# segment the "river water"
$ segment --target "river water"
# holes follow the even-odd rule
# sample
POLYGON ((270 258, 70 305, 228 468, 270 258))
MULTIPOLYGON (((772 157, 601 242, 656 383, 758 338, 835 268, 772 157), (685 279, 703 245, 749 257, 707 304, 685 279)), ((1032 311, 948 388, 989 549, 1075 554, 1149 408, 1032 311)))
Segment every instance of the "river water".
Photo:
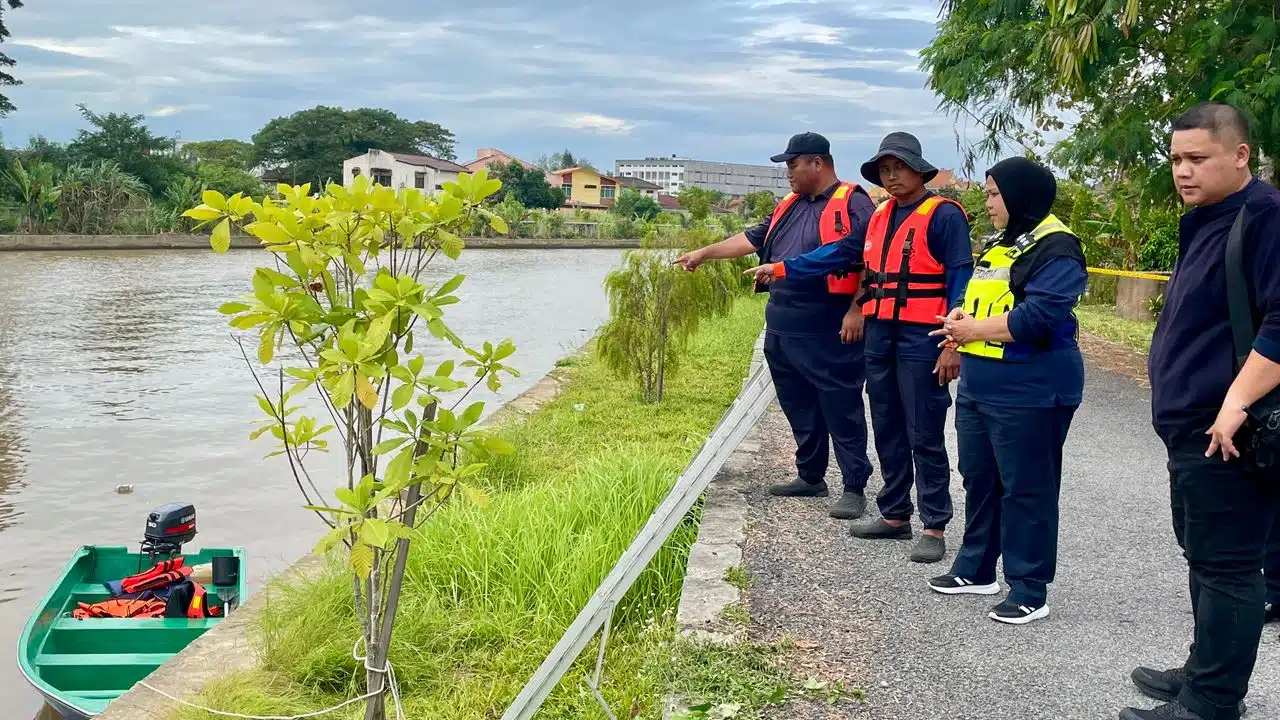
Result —
MULTIPOLYGON (((262 458, 275 448, 265 439, 250 443, 247 436, 262 413, 253 398, 257 388, 218 306, 248 292, 253 268, 269 258, 262 252, 123 251, 98 253, 0 252, 0 635, 8 646, 0 676, 0 705, 10 717, 32 717, 42 704, 21 678, 13 659, 22 624, 79 544, 138 545, 148 511, 170 501, 195 503, 199 533, 190 546, 244 545, 251 590, 258 588, 266 573, 281 570, 310 550, 323 525, 306 510, 283 460, 262 458), (117 485, 134 485, 131 494, 117 494, 117 485)), ((471 345, 511 338, 518 350, 507 362, 522 372, 495 396, 481 388, 467 400, 486 400, 488 412, 533 385, 562 357, 588 340, 609 313, 601 281, 623 256, 617 250, 473 250, 454 262, 440 259, 424 273, 424 281, 439 283, 456 273, 465 274, 460 303, 446 308, 446 322, 471 345)), ((336 481, 341 462, 335 457, 316 466, 336 481)), ((429 358, 445 359, 451 348, 429 345, 429 358)))

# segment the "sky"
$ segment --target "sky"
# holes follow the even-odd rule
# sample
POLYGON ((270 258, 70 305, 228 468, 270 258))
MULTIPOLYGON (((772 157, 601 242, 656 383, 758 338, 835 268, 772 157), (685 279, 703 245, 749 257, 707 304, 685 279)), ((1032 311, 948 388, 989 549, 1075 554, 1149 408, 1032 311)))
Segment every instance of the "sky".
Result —
POLYGON ((187 140, 248 139, 270 119, 319 105, 388 108, 409 119, 435 121, 455 132, 459 159, 472 160, 478 147, 498 147, 527 160, 565 148, 607 170, 616 159, 676 155, 708 160, 767 164, 795 132, 816 131, 831 139, 838 170, 851 179, 889 131, 905 130, 921 138, 926 158, 941 168, 958 166, 957 121, 941 112, 918 67, 920 50, 932 39, 938 15, 937 0, 659 0, 582 3, 541 0, 442 2, 438 0, 225 0, 215 3, 165 0, 37 0, 3 15, 12 36, 3 45, 24 85, 4 90, 19 109, 0 122, 4 144, 22 147, 34 133, 65 142, 84 124, 75 106, 145 115, 154 132, 187 140))

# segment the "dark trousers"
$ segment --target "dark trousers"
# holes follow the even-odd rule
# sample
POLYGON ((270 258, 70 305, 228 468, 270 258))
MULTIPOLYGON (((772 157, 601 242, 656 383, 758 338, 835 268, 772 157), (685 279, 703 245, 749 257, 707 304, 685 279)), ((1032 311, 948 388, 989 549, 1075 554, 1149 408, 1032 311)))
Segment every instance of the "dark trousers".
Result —
POLYGON ((1174 532, 1189 566, 1189 585, 1195 629, 1193 642, 1186 665, 1187 677, 1178 701, 1207 720, 1238 720, 1238 703, 1246 695, 1256 656, 1263 624, 1265 582, 1262 571, 1280 503, 1280 484, 1238 459, 1224 463, 1220 454, 1205 458, 1208 440, 1199 438, 1169 446, 1170 494, 1174 532))
POLYGON ((954 574, 981 584, 996 582, 996 563, 1003 553, 1005 577, 1011 588, 1009 601, 1037 608, 1045 603, 1048 586, 1055 577, 1062 464, 1062 450, 1076 407, 1012 408, 984 404, 962 397, 956 403, 956 423, 959 453, 958 464, 966 492, 966 524, 963 542, 951 569, 954 574))
POLYGON ((911 487, 915 484, 920 508, 921 521, 925 529, 943 530, 953 515, 950 487, 950 469, 945 443, 945 423, 951 400, 949 387, 940 385, 933 370, 937 360, 914 359, 902 355, 894 343, 883 347, 869 347, 866 355, 867 387, 874 438, 884 484, 878 500, 881 515, 888 520, 908 520, 912 517, 911 487))
POLYGON ((808 483, 823 483, 829 461, 829 443, 834 446, 837 463, 841 470, 845 489, 863 493, 871 472, 871 465, 867 455, 867 427, 863 400, 864 364, 862 343, 843 344, 838 335, 782 335, 766 332, 764 352, 775 387, 779 404, 788 420, 797 444, 796 463, 799 477, 808 483))
POLYGON ((1270 534, 1267 552, 1264 563, 1264 574, 1266 593, 1266 602, 1276 605, 1280 605, 1280 518, 1278 518, 1270 534))

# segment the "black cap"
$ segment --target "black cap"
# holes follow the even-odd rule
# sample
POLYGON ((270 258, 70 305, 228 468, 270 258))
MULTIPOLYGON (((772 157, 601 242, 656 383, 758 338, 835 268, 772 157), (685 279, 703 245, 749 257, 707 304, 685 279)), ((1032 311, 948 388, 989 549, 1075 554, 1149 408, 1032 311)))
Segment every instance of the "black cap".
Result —
POLYGON ((862 174, 870 183, 881 187, 878 164, 880 159, 889 156, 896 157, 913 170, 923 176, 924 182, 929 182, 937 176, 938 170, 922 156, 921 144, 915 136, 905 132, 894 132, 886 136, 882 141, 879 152, 863 165, 861 169, 862 174))
POLYGON ((830 142, 820 134, 810 132, 806 132, 792 136, 784 153, 772 156, 771 162, 778 163, 784 163, 803 155, 830 155, 830 142))

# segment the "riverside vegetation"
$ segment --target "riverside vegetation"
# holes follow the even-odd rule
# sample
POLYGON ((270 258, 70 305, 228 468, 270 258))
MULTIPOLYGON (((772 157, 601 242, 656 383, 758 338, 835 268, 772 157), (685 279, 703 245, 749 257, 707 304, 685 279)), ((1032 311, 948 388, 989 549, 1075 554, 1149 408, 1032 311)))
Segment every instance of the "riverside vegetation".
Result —
MULTIPOLYGON (((385 678, 352 655, 367 646, 371 668, 391 660, 408 717, 472 718, 500 713, 530 676, 639 530, 737 394, 762 324, 762 297, 750 295, 736 268, 688 275, 655 247, 643 251, 664 264, 636 275, 634 261, 615 271, 614 281, 665 276, 685 286, 686 294, 649 293, 648 318, 679 317, 660 363, 680 358, 681 373, 666 368, 662 404, 649 403, 634 374, 607 359, 625 345, 617 337, 561 363, 570 376, 560 396, 526 420, 477 431, 482 405, 446 405, 442 395, 464 388, 449 361, 432 371, 412 349, 415 324, 467 351, 476 380, 495 384, 514 348, 505 343, 470 349, 443 323, 443 308, 455 301, 461 276, 429 289, 416 282, 417 270, 440 253, 455 259, 463 247, 453 231, 478 216, 505 232, 504 220, 481 204, 500 184, 480 173, 448 186, 439 199, 358 182, 351 190, 332 185, 315 198, 306 186, 277 188, 282 200, 257 200, 210 191, 186 216, 211 226, 214 249, 225 251, 234 224, 260 239, 277 262, 254 273, 252 297, 222 306, 236 328, 257 331, 257 362, 269 363, 279 351, 292 365, 259 386, 265 421, 253 436, 271 434, 289 458, 299 490, 331 529, 317 549, 329 558, 320 575, 295 586, 271 585, 272 599, 254 628, 261 669, 206 686, 200 703, 225 713, 301 714, 380 690, 385 678), (326 450, 325 435, 338 437, 350 475, 333 502, 324 498, 305 469, 307 454, 326 450), (315 392, 333 421, 327 426, 300 413, 299 397, 315 392)), ((778 665, 784 646, 716 648, 675 640, 673 618, 697 524, 696 510, 670 539, 616 610, 604 694, 633 717, 659 717, 662 696, 670 687, 708 702, 693 712, 725 707, 748 710, 826 687, 819 683, 800 684, 778 665)), ((602 717, 583 680, 594 656, 589 650, 552 695, 541 716, 567 718, 602 717)), ((362 712, 370 720, 387 716, 380 694, 362 712)), ((679 244, 705 244, 716 237, 706 231, 688 233, 679 244)), ((185 720, 218 716, 187 708, 176 715, 185 720)), ((634 319, 617 310, 610 322, 634 319)))

